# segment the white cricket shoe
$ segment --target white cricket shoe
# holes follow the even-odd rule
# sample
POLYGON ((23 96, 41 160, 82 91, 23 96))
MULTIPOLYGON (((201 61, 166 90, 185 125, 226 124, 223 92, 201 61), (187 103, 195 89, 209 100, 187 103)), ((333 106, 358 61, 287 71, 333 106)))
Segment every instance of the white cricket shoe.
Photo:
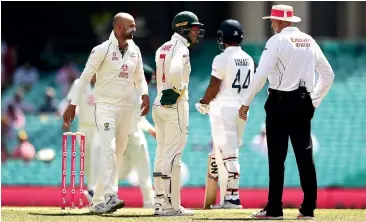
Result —
POLYGON ((165 205, 167 201, 166 201, 164 197, 155 197, 154 200, 154 215, 158 215, 157 216, 162 214, 163 206, 164 205, 165 205))
POLYGON ((160 216, 192 216, 194 215, 194 211, 189 209, 185 209, 184 207, 180 206, 179 210, 174 210, 171 204, 172 203, 169 203, 165 205, 160 216))
POLYGON ((210 208, 213 209, 242 209, 242 205, 241 204, 240 199, 233 200, 229 199, 231 200, 225 200, 223 205, 218 204, 216 205, 211 205, 210 208))
POLYGON ((122 200, 120 200, 116 194, 112 194, 108 196, 108 199, 106 203, 106 206, 108 213, 117 211, 119 209, 123 208, 125 204, 126 203, 122 200))
POLYGON ((108 210, 105 203, 94 204, 92 203, 89 208, 89 211, 94 214, 103 214, 108 212, 108 210))

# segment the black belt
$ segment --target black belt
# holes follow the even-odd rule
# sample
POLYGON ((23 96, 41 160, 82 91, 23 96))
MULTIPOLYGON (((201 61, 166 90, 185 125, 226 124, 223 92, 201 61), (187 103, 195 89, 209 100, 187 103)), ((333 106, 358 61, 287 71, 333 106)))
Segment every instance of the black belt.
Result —
POLYGON ((291 91, 282 91, 269 88, 268 90, 270 95, 272 94, 275 95, 293 95, 297 94, 298 96, 299 91, 298 89, 291 91))
POLYGON ((304 98, 304 96, 310 95, 309 91, 308 93, 305 87, 299 87, 298 89, 291 91, 282 91, 269 88, 268 90, 269 94, 269 95, 276 96, 287 97, 300 96, 304 98))

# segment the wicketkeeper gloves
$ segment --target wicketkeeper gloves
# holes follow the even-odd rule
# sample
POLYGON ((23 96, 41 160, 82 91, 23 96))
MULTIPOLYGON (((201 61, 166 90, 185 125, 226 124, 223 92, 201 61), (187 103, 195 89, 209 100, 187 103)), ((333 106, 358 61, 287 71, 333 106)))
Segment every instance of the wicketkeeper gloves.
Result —
POLYGON ((162 91, 162 95, 163 94, 160 100, 161 105, 165 106, 168 105, 172 105, 176 103, 181 97, 183 94, 184 96, 185 91, 187 87, 185 87, 181 90, 179 90, 173 87, 173 89, 167 89, 162 91))

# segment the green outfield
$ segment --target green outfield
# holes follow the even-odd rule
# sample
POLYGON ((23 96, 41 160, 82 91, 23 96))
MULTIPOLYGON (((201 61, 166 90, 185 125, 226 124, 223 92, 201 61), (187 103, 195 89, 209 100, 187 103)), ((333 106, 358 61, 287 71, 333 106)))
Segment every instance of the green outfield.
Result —
MULTIPOLYGON (((87 209, 67 210, 62 211, 58 208, 34 208, 28 207, 24 208, 16 207, 3 207, 1 211, 1 221, 7 222, 10 221, 35 221, 39 222, 46 221, 50 221, 54 222, 58 221, 69 222, 76 221, 80 222, 87 221, 112 221, 110 222, 119 221, 183 221, 246 221, 255 220, 250 217, 250 215, 255 209, 235 210, 196 210, 194 216, 188 217, 154 217, 151 209, 127 208, 118 211, 113 214, 101 215, 90 215, 87 209)), ((366 210, 340 209, 318 209, 316 212, 316 221, 348 222, 349 221, 366 221, 366 210)), ((297 209, 286 209, 284 212, 285 221, 296 221, 297 209)))

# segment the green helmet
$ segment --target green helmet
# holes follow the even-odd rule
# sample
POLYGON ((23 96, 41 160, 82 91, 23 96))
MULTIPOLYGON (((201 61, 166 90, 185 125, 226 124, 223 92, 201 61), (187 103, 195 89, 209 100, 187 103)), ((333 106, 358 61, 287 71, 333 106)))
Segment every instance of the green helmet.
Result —
POLYGON ((188 34, 192 27, 197 27, 199 31, 199 36, 198 34, 197 42, 204 37, 205 32, 203 24, 199 22, 199 20, 197 16, 193 13, 189 11, 185 11, 178 13, 174 18, 172 24, 172 28, 174 32, 176 32, 186 38, 189 42, 192 41, 188 38, 188 34))

